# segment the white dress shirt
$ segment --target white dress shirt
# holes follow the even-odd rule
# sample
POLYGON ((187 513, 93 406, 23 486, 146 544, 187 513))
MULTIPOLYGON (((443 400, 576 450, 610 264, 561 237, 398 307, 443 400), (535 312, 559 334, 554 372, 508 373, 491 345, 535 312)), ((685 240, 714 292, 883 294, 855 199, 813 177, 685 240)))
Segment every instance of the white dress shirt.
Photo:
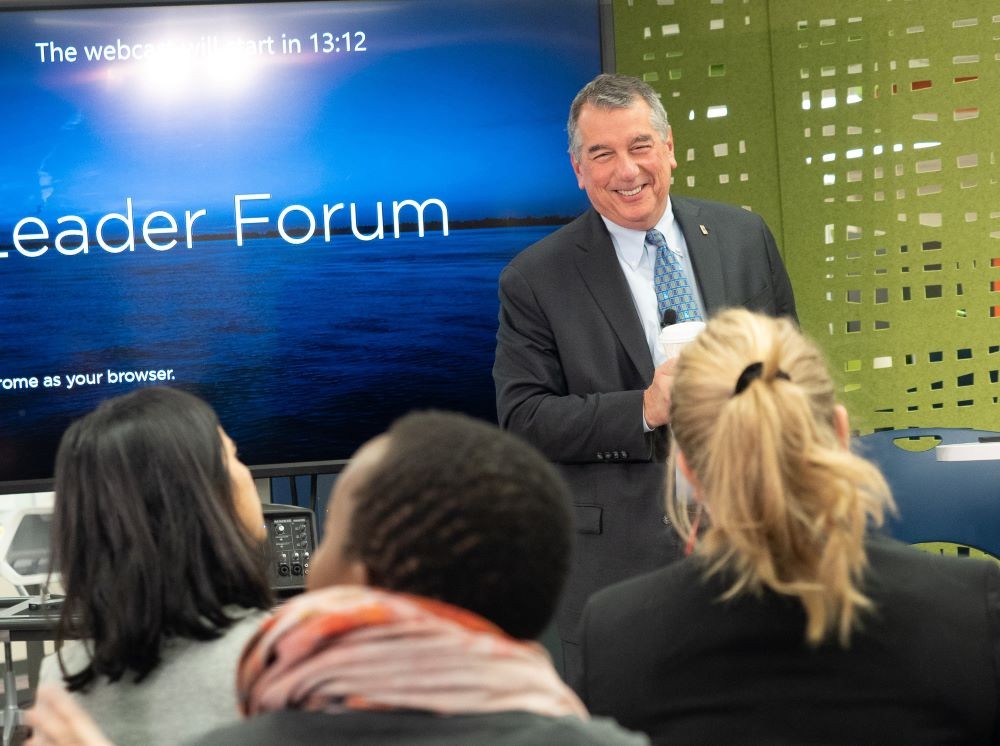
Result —
MULTIPOLYGON (((618 260, 630 289, 633 301, 642 325, 655 367, 667 360, 657 342, 661 327, 661 320, 653 280, 655 265, 655 249, 645 246, 645 231, 636 230, 622 227, 601 216, 611 236, 618 260)), ((668 198, 666 210, 654 227, 663 234, 671 251, 678 257, 687 275, 694 299, 704 319, 706 315, 683 234, 673 215, 671 203, 668 198)))

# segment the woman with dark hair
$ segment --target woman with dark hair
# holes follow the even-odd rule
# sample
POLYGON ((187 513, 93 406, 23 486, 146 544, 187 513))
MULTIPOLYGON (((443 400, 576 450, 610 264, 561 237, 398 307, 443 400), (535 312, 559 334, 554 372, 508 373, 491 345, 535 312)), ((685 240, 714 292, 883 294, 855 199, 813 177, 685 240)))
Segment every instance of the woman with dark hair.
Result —
POLYGON ((70 426, 62 438, 56 461, 53 533, 54 564, 60 573, 66 597, 58 631, 59 641, 75 638, 43 662, 41 681, 62 680, 117 744, 177 744, 239 718, 234 691, 235 666, 242 647, 272 604, 260 547, 266 534, 260 502, 251 477, 211 408, 195 396, 170 388, 146 388, 110 400, 70 426))
POLYGON ((731 309, 714 318, 678 358, 671 399, 672 454, 695 491, 693 506, 676 496, 669 509, 692 554, 678 563, 602 591, 591 599, 584 614, 582 698, 594 713, 615 717, 623 726, 647 732, 655 743, 997 743, 1000 736, 1000 572, 994 562, 931 556, 891 540, 875 531, 893 505, 886 482, 875 466, 851 452, 847 411, 836 402, 834 384, 818 349, 789 321, 731 309))

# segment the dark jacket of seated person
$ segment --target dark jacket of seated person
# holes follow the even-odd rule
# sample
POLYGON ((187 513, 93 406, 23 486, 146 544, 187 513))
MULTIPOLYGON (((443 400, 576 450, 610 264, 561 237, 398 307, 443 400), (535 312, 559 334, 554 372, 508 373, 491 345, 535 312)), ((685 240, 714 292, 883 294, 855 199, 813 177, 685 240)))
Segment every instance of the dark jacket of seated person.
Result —
POLYGON ((677 498, 671 508, 694 553, 668 567, 603 590, 590 600, 583 619, 584 672, 578 691, 592 713, 614 717, 624 727, 646 732, 654 743, 997 744, 1000 687, 1000 571, 994 562, 931 556, 873 532, 893 503, 878 469, 850 452, 847 412, 835 403, 833 384, 818 350, 789 323, 732 310, 717 317, 680 356, 673 389, 672 420, 676 459, 695 492, 693 506, 677 498))
POLYGON ((392 744, 645 744, 645 736, 626 732, 610 721, 591 718, 576 695, 561 681, 544 649, 533 640, 550 621, 568 568, 570 528, 568 491, 555 470, 532 447, 492 426, 458 415, 425 413, 406 416, 359 451, 336 482, 323 541, 311 561, 307 593, 290 601, 263 625, 244 650, 237 673, 237 693, 245 722, 208 733, 199 744, 345 743, 392 744))

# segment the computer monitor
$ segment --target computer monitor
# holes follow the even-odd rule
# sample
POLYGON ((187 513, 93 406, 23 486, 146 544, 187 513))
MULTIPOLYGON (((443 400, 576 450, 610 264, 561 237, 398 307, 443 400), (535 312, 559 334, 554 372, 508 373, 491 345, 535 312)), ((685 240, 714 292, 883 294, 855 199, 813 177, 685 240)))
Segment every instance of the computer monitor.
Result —
POLYGON ((29 586, 46 584, 50 581, 52 508, 35 506, 17 509, 0 517, 0 575, 22 592, 29 586))
POLYGON ((169 384, 197 393, 213 405, 249 466, 336 464, 410 408, 445 408, 494 421, 493 363, 499 271, 514 254, 587 208, 567 158, 565 123, 570 102, 579 88, 602 69, 602 20, 611 21, 610 0, 362 0, 162 4, 134 1, 11 0, 0 7, 0 284, 0 492, 34 491, 50 485, 56 445, 67 425, 106 398, 144 385, 169 384))

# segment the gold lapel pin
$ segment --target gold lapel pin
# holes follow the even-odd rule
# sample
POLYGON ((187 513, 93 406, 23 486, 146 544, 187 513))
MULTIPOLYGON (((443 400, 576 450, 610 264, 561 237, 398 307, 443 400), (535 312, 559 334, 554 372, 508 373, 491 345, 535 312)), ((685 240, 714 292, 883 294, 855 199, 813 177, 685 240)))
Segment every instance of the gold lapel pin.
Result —
POLYGON ((701 224, 699 226, 701 231, 703 235, 709 235, 709 231, 706 227, 705 225, 701 224))

